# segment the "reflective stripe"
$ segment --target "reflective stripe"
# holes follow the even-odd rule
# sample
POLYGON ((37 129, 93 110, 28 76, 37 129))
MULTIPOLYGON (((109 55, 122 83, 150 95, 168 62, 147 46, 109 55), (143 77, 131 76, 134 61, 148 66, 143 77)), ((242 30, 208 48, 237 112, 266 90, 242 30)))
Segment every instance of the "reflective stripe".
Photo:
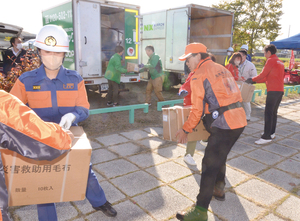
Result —
MULTIPOLYGON (((67 46, 60 45, 56 45, 51 47, 69 47, 69 45, 67 46)), ((35 42, 40 43, 46 45, 44 42, 37 41, 35 42)), ((48 45, 47 44, 47 46, 48 46, 48 45)))

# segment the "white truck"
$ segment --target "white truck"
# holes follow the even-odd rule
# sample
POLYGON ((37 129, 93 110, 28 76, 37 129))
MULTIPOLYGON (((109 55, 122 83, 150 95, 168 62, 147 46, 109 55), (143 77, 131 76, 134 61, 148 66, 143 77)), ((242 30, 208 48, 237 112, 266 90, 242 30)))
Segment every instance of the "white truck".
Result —
MULTIPOLYGON (((193 42, 200 42, 207 46, 209 52, 214 54, 218 63, 223 64, 228 47, 230 47, 232 43, 234 13, 227 11, 217 9, 193 4, 190 4, 185 6, 177 8, 173 8, 166 10, 149 13, 142 15, 141 33, 142 51, 142 56, 141 60, 144 64, 148 62, 148 57, 145 52, 144 48, 148 45, 153 45, 156 53, 161 57, 164 72, 169 74, 171 85, 176 85, 180 82, 184 74, 184 62, 177 60, 184 53, 186 45, 193 42)), ((147 78, 146 74, 141 76, 141 78, 147 78)))
MULTIPOLYGON (((140 55, 140 46, 138 42, 139 36, 139 6, 103 0, 70 0, 70 1, 46 10, 42 12, 43 21, 43 25, 53 24, 62 26, 69 36, 70 46, 70 51, 66 56, 64 62, 64 67, 77 71, 83 78, 86 85, 93 85, 99 87, 100 93, 108 89, 107 81, 104 77, 106 67, 111 56, 115 53, 114 50, 117 45, 123 46, 125 50, 123 56, 125 65, 129 62, 138 64, 140 55)), ((140 82, 140 77, 138 73, 131 72, 121 75, 121 82, 140 82)))

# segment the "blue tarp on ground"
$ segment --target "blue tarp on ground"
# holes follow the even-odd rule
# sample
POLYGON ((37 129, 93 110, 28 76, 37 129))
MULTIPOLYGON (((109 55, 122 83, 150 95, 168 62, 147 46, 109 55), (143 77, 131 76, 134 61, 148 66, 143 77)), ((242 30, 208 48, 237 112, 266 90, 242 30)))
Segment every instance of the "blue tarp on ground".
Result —
POLYGON ((298 34, 288 38, 276 41, 270 43, 275 45, 277 49, 285 49, 296 50, 300 50, 300 33, 298 34))

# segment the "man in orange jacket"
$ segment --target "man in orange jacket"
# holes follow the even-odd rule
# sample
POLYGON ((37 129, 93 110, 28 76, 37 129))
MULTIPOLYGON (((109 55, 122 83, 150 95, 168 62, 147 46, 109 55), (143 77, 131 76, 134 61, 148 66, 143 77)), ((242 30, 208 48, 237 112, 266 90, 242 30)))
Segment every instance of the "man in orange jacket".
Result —
POLYGON ((191 95, 192 107, 188 119, 180 130, 176 134, 179 143, 186 143, 188 133, 192 132, 202 119, 206 129, 210 134, 204 156, 202 162, 202 171, 200 187, 200 191, 197 197, 196 206, 190 211, 186 213, 177 213, 176 217, 180 220, 191 220, 203 221, 207 220, 207 210, 212 196, 219 200, 225 200, 225 192, 224 194, 225 181, 226 159, 231 149, 243 131, 247 124, 245 112, 241 105, 242 99, 241 94, 235 81, 231 73, 224 67, 212 61, 207 53, 207 47, 200 43, 193 43, 186 46, 185 53, 178 60, 185 60, 190 70, 194 72, 191 81, 191 95))
MULTIPOLYGON (((37 160, 53 160, 71 148, 71 139, 69 135, 73 136, 71 132, 66 133, 58 124, 52 123, 47 123, 40 119, 33 111, 14 96, 0 89, 0 98, 1 102, 0 109, 0 141, 1 147, 14 151, 23 156, 37 160)), ((8 192, 5 183, 5 179, 2 161, 0 151, 0 221, 10 221, 8 213, 8 192)))
POLYGON ((265 144, 271 142, 275 137, 275 133, 277 121, 277 112, 283 96, 284 92, 284 64, 280 61, 276 55, 277 50, 275 45, 267 45, 264 49, 264 55, 267 60, 265 65, 261 73, 257 76, 246 80, 246 83, 266 83, 267 89, 267 93, 265 111, 264 117, 265 121, 264 128, 264 132, 259 140, 255 141, 256 144, 265 144))

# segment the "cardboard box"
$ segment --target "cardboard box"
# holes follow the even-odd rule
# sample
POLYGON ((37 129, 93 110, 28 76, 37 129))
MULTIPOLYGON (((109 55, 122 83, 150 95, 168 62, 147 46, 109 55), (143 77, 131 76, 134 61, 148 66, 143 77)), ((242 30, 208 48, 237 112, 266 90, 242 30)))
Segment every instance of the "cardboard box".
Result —
POLYGON ((17 206, 35 204, 39 204, 59 202, 84 200, 85 197, 89 167, 92 149, 89 140, 81 127, 70 127, 75 137, 72 144, 72 149, 67 153, 52 161, 37 161, 23 157, 15 152, 5 149, 0 149, 1 152, 5 175, 6 183, 9 194, 9 206, 17 206), (11 168, 16 168, 14 173, 11 168))
POLYGON ((139 69, 138 64, 133 63, 129 62, 127 62, 127 68, 128 72, 139 72, 139 69))
POLYGON ((242 98, 244 103, 245 102, 251 102, 252 98, 255 88, 255 86, 251 84, 247 84, 247 83, 240 81, 238 81, 236 82, 241 92, 242 98))
MULTIPOLYGON (((163 113, 163 135, 164 139, 172 141, 177 141, 175 135, 178 130, 182 128, 183 125, 188 118, 191 108, 191 106, 184 107, 180 106, 173 106, 175 107, 165 108, 162 109, 163 113)), ((194 132, 188 134, 188 141, 193 141, 206 140, 209 136, 210 135, 206 130, 204 126, 202 121, 200 121, 200 122, 194 130, 194 132)))

